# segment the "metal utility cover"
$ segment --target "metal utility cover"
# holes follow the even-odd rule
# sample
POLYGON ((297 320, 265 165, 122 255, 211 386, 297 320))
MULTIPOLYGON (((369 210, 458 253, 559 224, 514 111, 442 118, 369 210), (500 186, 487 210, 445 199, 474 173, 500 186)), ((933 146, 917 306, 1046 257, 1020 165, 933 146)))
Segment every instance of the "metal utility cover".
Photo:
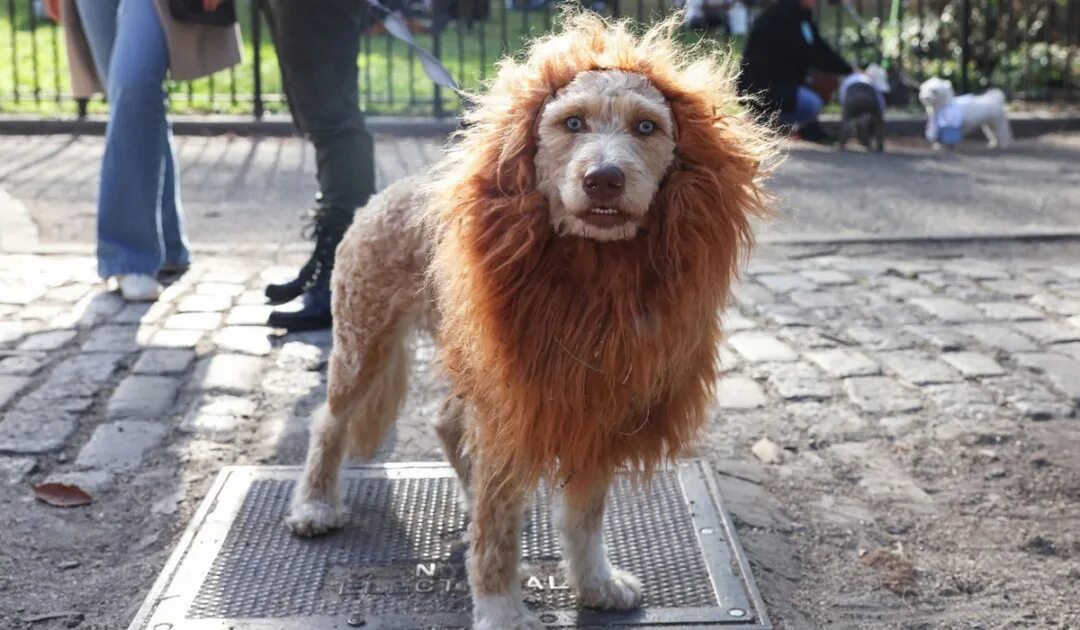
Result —
MULTIPOLYGON (((346 528, 317 539, 293 537, 282 524, 299 467, 228 467, 220 473, 129 630, 321 630, 357 628, 387 630, 468 629, 471 607, 464 564, 466 517, 458 502, 454 472, 445 464, 387 464, 345 468, 342 477, 344 500, 350 515, 346 528)), ((526 515, 522 538, 522 584, 527 604, 551 628, 711 628, 767 630, 772 629, 709 466, 694 460, 657 473, 649 485, 638 488, 623 478, 614 486, 604 527, 612 563, 637 575, 644 585, 645 607, 629 614, 578 609, 559 565, 558 538, 550 519, 550 494, 542 489, 526 515)))

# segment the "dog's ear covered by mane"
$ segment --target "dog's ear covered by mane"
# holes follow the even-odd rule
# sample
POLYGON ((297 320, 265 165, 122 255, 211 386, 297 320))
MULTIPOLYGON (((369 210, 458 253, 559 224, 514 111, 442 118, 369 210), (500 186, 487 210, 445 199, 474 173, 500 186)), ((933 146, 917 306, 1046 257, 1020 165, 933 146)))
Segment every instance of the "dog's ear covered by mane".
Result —
POLYGON ((475 408, 470 447, 509 477, 532 482, 548 474, 570 483, 570 493, 621 467, 647 474, 691 440, 702 425, 718 372, 719 317, 740 261, 752 243, 750 217, 768 212, 761 180, 776 155, 774 138, 748 115, 735 92, 735 63, 726 52, 701 46, 691 49, 676 42, 678 15, 640 35, 626 22, 611 22, 588 12, 565 12, 562 32, 535 41, 518 60, 502 60, 490 89, 474 97, 475 107, 466 114, 468 126, 432 178, 428 222, 436 237, 430 272, 438 303, 443 359, 456 388, 475 408), (604 242, 555 234, 545 199, 535 187, 536 122, 545 102, 582 72, 606 69, 640 73, 668 99, 677 128, 676 156, 638 235, 628 241, 604 242))

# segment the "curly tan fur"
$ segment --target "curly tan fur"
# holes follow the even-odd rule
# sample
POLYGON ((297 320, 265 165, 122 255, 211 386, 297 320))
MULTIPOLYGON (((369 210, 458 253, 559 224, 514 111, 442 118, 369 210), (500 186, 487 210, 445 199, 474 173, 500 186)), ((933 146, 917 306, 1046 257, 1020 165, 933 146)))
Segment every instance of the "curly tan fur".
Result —
POLYGON ((459 141, 430 173, 390 186, 365 208, 341 245, 334 275, 334 337, 326 419, 313 424, 308 460, 288 523, 299 535, 319 534, 341 523, 336 474, 345 450, 368 456, 375 452, 404 395, 408 332, 426 323, 436 336, 455 394, 435 426, 472 499, 470 574, 478 628, 538 628, 517 597, 518 530, 525 499, 542 478, 565 487, 560 520, 570 557, 569 570, 585 604, 626 609, 641 602, 638 581, 607 564, 599 525, 607 486, 617 468, 648 475, 664 459, 675 456, 698 433, 716 379, 720 318, 740 257, 751 245, 750 216, 766 212, 762 165, 774 155, 771 137, 748 119, 734 94, 734 69, 727 54, 682 48, 674 39, 677 17, 639 36, 626 22, 613 23, 586 13, 567 13, 563 32, 534 41, 519 60, 503 60, 490 89, 477 97, 459 141), (600 163, 615 163, 628 174, 618 203, 618 227, 597 221, 579 182, 588 169, 600 163), (575 111, 599 126, 594 144, 584 136, 567 136, 563 123, 575 111), (657 123, 653 134, 619 128, 636 117, 657 123))

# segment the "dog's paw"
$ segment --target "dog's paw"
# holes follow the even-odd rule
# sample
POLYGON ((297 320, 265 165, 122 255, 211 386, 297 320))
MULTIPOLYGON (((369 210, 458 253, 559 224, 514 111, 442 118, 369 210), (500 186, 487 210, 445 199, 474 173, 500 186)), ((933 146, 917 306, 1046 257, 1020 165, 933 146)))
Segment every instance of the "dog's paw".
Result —
POLYGON ((641 582, 634 576, 624 571, 614 569, 606 580, 581 584, 578 588, 578 599, 584 607, 625 611, 637 608, 641 605, 643 599, 641 582))
POLYGON ((526 609, 522 601, 516 597, 510 596, 475 596, 474 601, 474 630, 542 630, 546 627, 536 616, 526 609))
POLYGON ((345 522, 345 517, 342 511, 326 503, 315 501, 308 501, 293 506, 285 520, 287 527, 296 535, 303 537, 311 537, 325 534, 332 530, 341 528, 345 522))

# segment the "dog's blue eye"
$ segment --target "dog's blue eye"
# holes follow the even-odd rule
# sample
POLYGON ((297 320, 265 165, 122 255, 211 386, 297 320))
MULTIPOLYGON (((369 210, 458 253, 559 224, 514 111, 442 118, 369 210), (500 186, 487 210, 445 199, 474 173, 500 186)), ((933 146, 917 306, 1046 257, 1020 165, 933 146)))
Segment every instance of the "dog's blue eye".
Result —
POLYGON ((649 120, 643 120, 638 123, 637 127, 637 131, 642 134, 646 135, 650 134, 654 131, 656 126, 655 123, 649 120))
POLYGON ((584 123, 581 118, 574 116, 566 119, 565 124, 568 129, 573 132, 579 131, 584 127, 584 123))

